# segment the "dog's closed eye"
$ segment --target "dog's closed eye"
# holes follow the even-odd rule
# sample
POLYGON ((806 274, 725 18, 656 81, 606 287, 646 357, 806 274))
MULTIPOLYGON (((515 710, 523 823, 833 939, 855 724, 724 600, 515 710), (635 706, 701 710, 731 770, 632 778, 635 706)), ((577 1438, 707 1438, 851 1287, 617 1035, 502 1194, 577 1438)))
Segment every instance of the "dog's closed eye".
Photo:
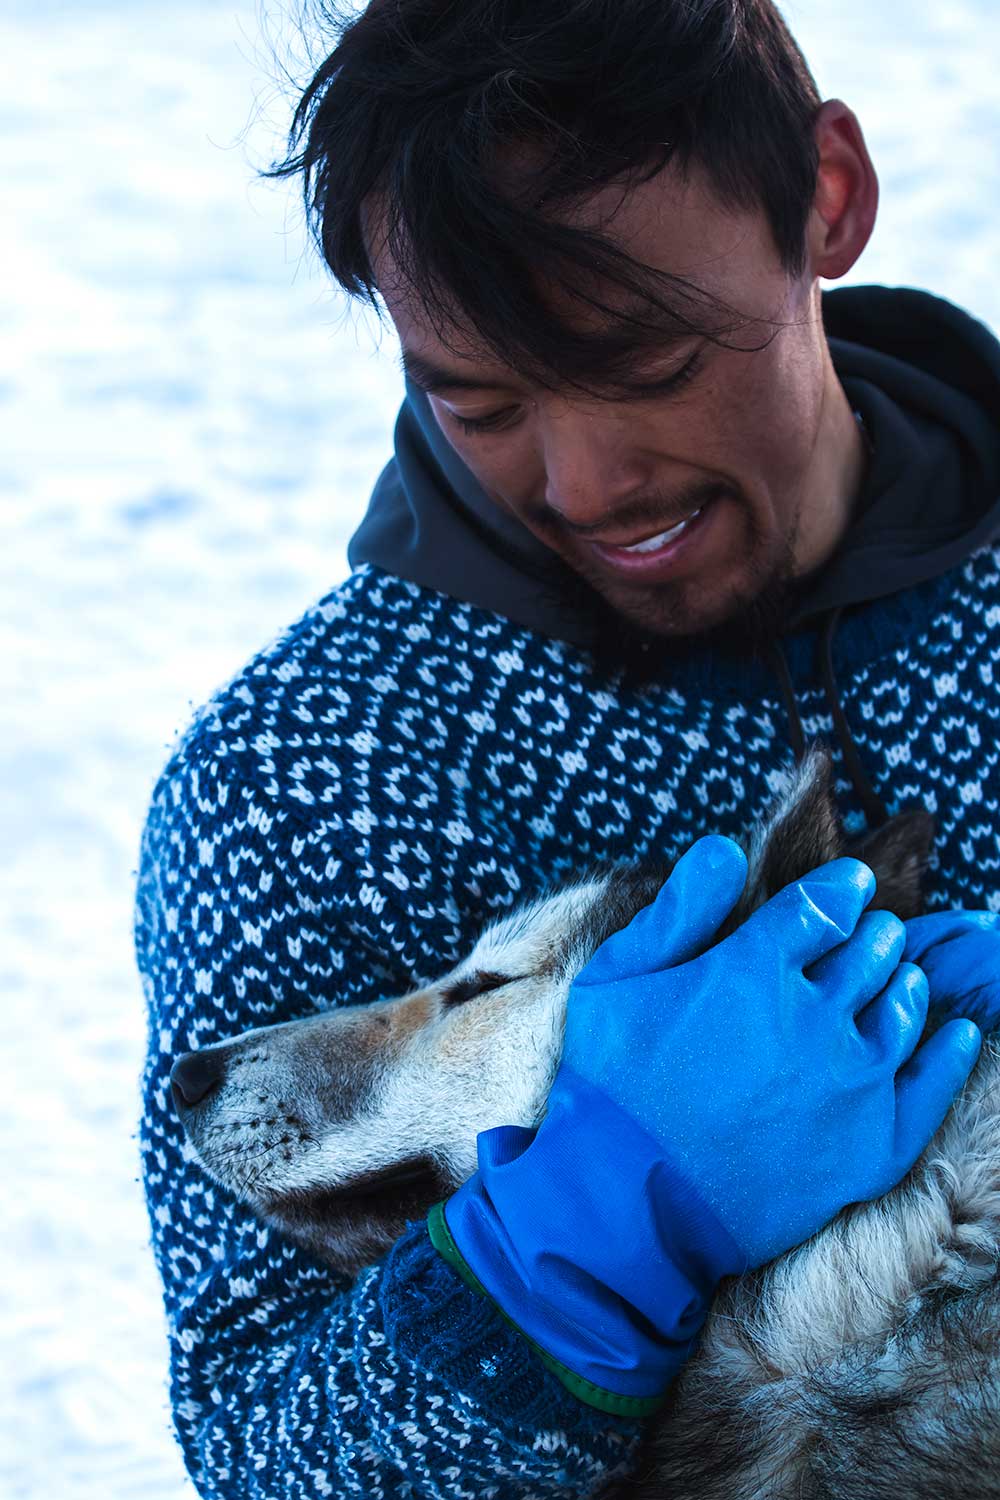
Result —
POLYGON ((444 1007, 448 1008, 460 1005, 471 999, 512 982, 511 977, 490 971, 479 970, 446 986, 442 992, 441 999, 444 1007))

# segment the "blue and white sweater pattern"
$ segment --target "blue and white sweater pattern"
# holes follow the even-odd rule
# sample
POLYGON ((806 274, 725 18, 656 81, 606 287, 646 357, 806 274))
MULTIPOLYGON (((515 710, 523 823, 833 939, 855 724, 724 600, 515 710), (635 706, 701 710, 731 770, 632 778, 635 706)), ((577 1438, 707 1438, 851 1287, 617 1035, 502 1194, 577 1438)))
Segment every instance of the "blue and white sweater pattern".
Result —
MULTIPOLYGON (((669 854, 708 830, 737 834, 766 801, 789 760, 787 721, 778 686, 763 667, 730 665, 698 653, 663 680, 639 688, 597 673, 587 653, 366 565, 309 611, 198 713, 158 781, 143 838, 136 915, 137 953, 148 1005, 149 1035, 140 1136, 144 1182, 169 1325, 172 1411, 186 1462, 200 1493, 212 1500, 346 1496, 492 1500, 580 1500, 629 1471, 643 1427, 605 1415, 573 1398, 517 1335, 432 1249, 423 1223, 414 1223, 384 1259, 350 1285, 252 1216, 207 1179, 192 1158, 171 1105, 168 1070, 179 1052, 333 1006, 362 1003, 434 979, 461 956, 487 919, 600 858, 669 854)), ((835 648, 841 695, 853 734, 877 789, 892 809, 920 799, 937 817, 938 838, 928 905, 1000 908, 1000 554, 986 548, 950 575, 844 617, 835 648)), ((807 736, 834 739, 815 665, 815 638, 807 631, 785 642, 807 736)), ((837 789, 850 826, 862 813, 836 756, 837 789)))

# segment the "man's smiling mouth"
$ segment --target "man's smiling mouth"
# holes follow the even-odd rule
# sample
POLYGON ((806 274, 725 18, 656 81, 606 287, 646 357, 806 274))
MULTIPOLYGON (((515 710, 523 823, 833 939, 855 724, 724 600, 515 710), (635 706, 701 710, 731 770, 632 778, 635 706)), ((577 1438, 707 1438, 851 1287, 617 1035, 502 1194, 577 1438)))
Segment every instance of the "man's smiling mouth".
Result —
POLYGON ((648 553, 659 549, 682 534, 701 512, 700 508, 668 530, 656 534, 643 540, 629 545, 617 544, 616 550, 632 553, 648 553))
POLYGON ((667 529, 625 544, 594 540, 586 544, 602 565, 619 573, 647 577, 650 582, 666 579, 677 565, 687 567, 686 558, 693 562, 702 549, 702 543, 717 529, 713 523, 720 508, 717 495, 709 498, 682 520, 667 529))

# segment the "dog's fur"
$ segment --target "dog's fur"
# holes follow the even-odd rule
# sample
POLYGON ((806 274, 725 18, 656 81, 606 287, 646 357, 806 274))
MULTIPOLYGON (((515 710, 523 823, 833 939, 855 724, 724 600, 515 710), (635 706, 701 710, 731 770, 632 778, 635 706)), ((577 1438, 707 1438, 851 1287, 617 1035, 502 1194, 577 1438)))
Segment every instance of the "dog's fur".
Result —
MULTIPOLYGON (((887 1500, 1000 1495, 1000 1046, 988 1042, 972 1077, 927 1151, 902 1184, 877 1203, 853 1206, 814 1238, 756 1273, 722 1284, 699 1347, 650 1425, 635 1477, 614 1492, 649 1500, 887 1500)), ((275 1226, 325 1261, 351 1274, 378 1259, 405 1229, 476 1170, 476 1133, 500 1124, 538 1125, 558 1062, 569 984, 603 940, 652 899, 670 869, 606 867, 488 927, 465 960, 436 984, 394 999, 259 1029, 199 1053, 205 1097, 188 1106, 184 1097, 185 1060, 174 1064, 175 1100, 194 1152, 208 1173, 275 1226)), ((903 814, 848 851, 832 795, 828 758, 814 750, 746 841, 750 870, 746 891, 720 938, 783 886, 844 851, 864 859, 877 874, 877 905, 909 918, 920 910, 920 879, 932 840, 932 821, 921 811, 903 814)))

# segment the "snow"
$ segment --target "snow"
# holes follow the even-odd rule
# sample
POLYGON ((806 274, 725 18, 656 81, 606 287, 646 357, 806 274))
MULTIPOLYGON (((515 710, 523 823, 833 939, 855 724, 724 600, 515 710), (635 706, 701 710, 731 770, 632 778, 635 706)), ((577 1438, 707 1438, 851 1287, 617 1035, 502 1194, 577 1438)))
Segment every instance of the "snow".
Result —
MULTIPOLYGON (((284 59, 296 47, 291 0, 179 0, 153 7, 116 0, 5 0, 0 20, 4 278, 0 284, 0 505, 5 523, 0 561, 0 692, 6 728, 0 740, 1 973, 5 1006, 0 1147, 6 1167, 6 1227, 0 1245, 0 1318, 6 1349, 0 1397, 0 1492, 10 1500, 181 1500, 194 1495, 171 1431, 166 1385, 166 1338, 138 1176, 136 1133, 145 1021, 129 931, 140 826, 155 776, 192 709, 283 626, 347 573, 345 546, 390 449, 401 386, 394 335, 348 309, 308 254, 295 187, 257 182, 253 168, 278 152, 287 112, 267 37, 284 59)), ((1000 326, 998 177, 1000 13, 993 0, 799 0, 785 9, 825 91, 857 109, 882 179, 881 223, 852 280, 926 286, 1000 326)))

